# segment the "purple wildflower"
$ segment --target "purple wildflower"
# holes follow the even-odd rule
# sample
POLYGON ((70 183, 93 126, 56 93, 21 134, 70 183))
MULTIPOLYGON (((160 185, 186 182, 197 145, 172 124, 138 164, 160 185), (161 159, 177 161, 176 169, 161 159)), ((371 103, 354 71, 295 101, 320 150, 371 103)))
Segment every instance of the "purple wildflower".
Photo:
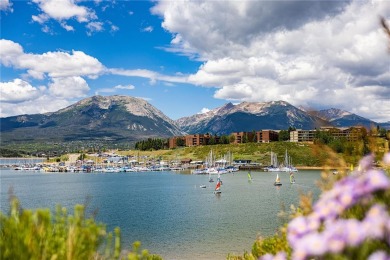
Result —
POLYGON ((368 260, 388 260, 390 259, 390 255, 386 255, 388 254, 384 251, 382 250, 378 251, 377 251, 372 254, 368 257, 368 260))
POLYGON ((367 237, 380 239, 384 237, 387 221, 389 220, 389 216, 386 209, 383 205, 377 204, 373 206, 372 206, 368 212, 367 213, 365 218, 363 222, 367 229, 367 237))
POLYGON ((345 229, 347 230, 345 238, 346 239, 346 243, 350 246, 356 246, 360 244, 365 240, 366 234, 366 230, 364 226, 363 227, 361 222, 355 219, 350 219, 346 221, 345 229))
POLYGON ((324 241, 322 234, 315 232, 307 234, 298 241, 297 242, 294 249, 300 250, 304 252, 306 255, 313 256, 319 256, 325 253, 328 249, 327 247, 328 245, 326 241, 324 241))
POLYGON ((361 159, 359 163, 359 171, 363 172, 368 170, 372 168, 373 164, 374 156, 373 154, 369 154, 361 159))
POLYGON ((340 237, 335 237, 331 239, 330 239, 327 241, 329 250, 329 252, 334 253, 339 253, 343 251, 345 247, 346 243, 344 239, 340 237))
POLYGON ((260 260, 286 260, 287 258, 285 252, 279 252, 275 255, 269 254, 263 255, 263 256, 258 259, 260 260))
POLYGON ((376 191, 379 190, 384 190, 390 188, 390 181, 383 171, 377 170, 370 170, 364 175, 365 179, 365 184, 369 187, 367 187, 370 192, 376 191))
POLYGON ((383 160, 384 164, 390 166, 390 153, 386 153, 383 158, 383 160))
POLYGON ((259 260, 273 260, 274 259, 274 255, 267 253, 269 254, 262 255, 264 256, 259 257, 259 260))
POLYGON ((294 244, 297 239, 304 235, 308 232, 307 226, 307 222, 305 217, 300 216, 293 219, 288 225, 288 239, 291 244, 294 244))
MULTIPOLYGON (((372 168, 373 154, 362 159, 360 165, 361 170, 358 174, 350 175, 337 182, 331 190, 323 193, 318 201, 313 207, 313 212, 309 215, 305 217, 301 216, 294 219, 289 223, 287 231, 287 238, 293 250, 292 259, 305 259, 312 256, 320 256, 328 252, 337 254, 342 252, 347 247, 356 247, 363 243, 365 239, 369 238, 376 239, 385 239, 390 246, 390 219, 387 207, 381 204, 376 204, 371 207, 362 221, 355 219, 340 219, 340 215, 347 209, 358 203, 372 202, 373 197, 372 193, 381 190, 385 190, 390 188, 390 180, 383 171, 377 170, 372 168), (323 231, 319 232, 319 227, 323 227, 323 231)), ((385 156, 384 161, 390 164, 390 153, 385 156)), ((381 257, 383 252, 378 252, 372 255, 371 260, 376 256, 381 257)))

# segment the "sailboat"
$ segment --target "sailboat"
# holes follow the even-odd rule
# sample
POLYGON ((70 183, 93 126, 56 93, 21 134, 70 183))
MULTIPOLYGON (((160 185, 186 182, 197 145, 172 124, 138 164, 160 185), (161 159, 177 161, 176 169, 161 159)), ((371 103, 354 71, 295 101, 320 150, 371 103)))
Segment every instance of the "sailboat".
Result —
POLYGON ((284 167, 282 167, 281 171, 286 172, 297 172, 298 170, 292 165, 291 158, 288 154, 287 150, 286 148, 285 157, 284 167))
POLYGON ((272 172, 280 172, 281 170, 278 165, 277 154, 271 151, 271 165, 265 169, 267 170, 265 171, 272 172))
POLYGON ((252 173, 248 172, 248 182, 251 182, 252 180, 251 174, 252 173))
POLYGON ((215 194, 220 194, 221 192, 220 188, 221 186, 221 182, 218 181, 215 188, 214 193, 215 194))
POLYGON ((295 178, 293 173, 291 171, 290 174, 290 183, 293 184, 295 183, 295 178))
POLYGON ((277 173, 276 181, 275 179, 274 186, 280 186, 283 184, 280 182, 280 178, 279 177, 277 173))
POLYGON ((209 182, 214 182, 213 177, 212 179, 211 175, 209 171, 209 182))

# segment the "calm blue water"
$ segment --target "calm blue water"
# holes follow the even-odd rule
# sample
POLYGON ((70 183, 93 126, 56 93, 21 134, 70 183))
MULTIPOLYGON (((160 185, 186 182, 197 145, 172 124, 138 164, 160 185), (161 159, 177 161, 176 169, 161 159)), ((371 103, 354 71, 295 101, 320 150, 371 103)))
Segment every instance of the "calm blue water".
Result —
POLYGON ((277 173, 252 172, 253 181, 249 184, 246 172, 222 175, 222 193, 219 197, 213 194, 214 184, 208 183, 208 175, 193 175, 164 172, 96 174, 72 173, 41 173, 17 171, 2 169, 0 174, 1 180, 1 212, 8 212, 8 191, 11 186, 24 208, 54 208, 58 203, 72 210, 75 204, 89 202, 89 212, 98 211, 96 219, 107 224, 107 228, 110 232, 118 225, 121 229, 123 246, 129 248, 132 242, 140 240, 144 248, 167 259, 225 259, 228 253, 242 254, 245 250, 249 251, 258 235, 272 235, 283 222, 277 216, 284 205, 287 209, 292 204, 298 205, 300 192, 313 192, 315 200, 320 193, 315 183, 320 177, 320 171, 301 171, 296 174, 296 184, 290 185, 288 173, 279 174, 283 185, 279 187, 272 186, 277 173), (206 189, 200 188, 201 183, 207 185, 206 189))

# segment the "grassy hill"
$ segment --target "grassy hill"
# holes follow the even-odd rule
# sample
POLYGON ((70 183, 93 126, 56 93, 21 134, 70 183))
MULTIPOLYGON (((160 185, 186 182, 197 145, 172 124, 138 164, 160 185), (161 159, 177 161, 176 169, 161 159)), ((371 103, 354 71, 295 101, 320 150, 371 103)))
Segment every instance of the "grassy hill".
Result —
POLYGON ((291 157, 294 166, 325 167, 323 166, 336 167, 342 167, 346 165, 342 161, 341 157, 334 152, 329 147, 311 144, 307 144, 284 142, 274 142, 270 143, 252 143, 238 144, 216 145, 189 147, 181 148, 170 150, 146 151, 121 151, 120 154, 124 155, 137 156, 137 155, 158 158, 165 160, 179 160, 183 159, 202 160, 204 161, 211 149, 215 155, 216 159, 220 159, 224 155, 230 151, 233 155, 233 160, 242 159, 246 159, 266 165, 270 165, 270 155, 271 151, 277 153, 279 162, 283 162, 286 149, 291 157))

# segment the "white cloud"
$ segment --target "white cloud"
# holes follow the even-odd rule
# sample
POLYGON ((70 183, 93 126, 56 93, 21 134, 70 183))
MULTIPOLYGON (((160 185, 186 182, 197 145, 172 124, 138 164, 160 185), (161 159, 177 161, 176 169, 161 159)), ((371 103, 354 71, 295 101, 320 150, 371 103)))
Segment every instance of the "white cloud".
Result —
POLYGON ((116 91, 115 89, 111 88, 103 88, 101 89, 97 89, 99 90, 95 91, 95 95, 100 95, 100 93, 115 93, 116 91))
POLYGON ((36 54, 24 53, 23 48, 18 44, 11 41, 2 39, 0 42, 0 61, 3 65, 20 69, 25 69, 30 76, 34 78, 41 79, 46 75, 50 77, 64 77, 87 76, 91 78, 95 78, 105 70, 104 66, 95 58, 88 55, 83 52, 74 50, 70 53, 57 51, 58 52, 49 52, 41 54, 36 54))
POLYGON ((163 75, 153 71, 142 69, 128 70, 116 68, 111 68, 113 69, 108 69, 108 70, 111 74, 124 76, 133 77, 137 77, 146 78, 150 79, 151 83, 155 82, 158 80, 166 82, 183 83, 188 83, 188 78, 189 77, 180 75, 176 76, 171 76, 163 75))
POLYGON ((360 114, 376 120, 390 120, 390 91, 389 68, 389 57, 387 51, 388 40, 380 26, 378 15, 386 15, 389 20, 390 4, 386 1, 299 1, 159 1, 151 11, 163 18, 163 28, 172 33, 171 46, 164 49, 199 58, 204 62, 194 74, 188 76, 187 82, 206 87, 217 87, 214 98, 242 101, 269 101, 283 99, 295 105, 307 105, 317 108, 341 107, 351 112, 358 110, 360 114), (370 104, 381 105, 379 109, 370 104))
POLYGON ((57 111, 62 108, 63 108, 72 104, 69 100, 63 99, 53 99, 53 97, 49 95, 43 95, 31 100, 27 100, 23 102, 19 103, 6 103, 0 102, 0 117, 4 117, 16 115, 31 114, 44 113, 57 111))
POLYGON ((32 86, 27 82, 20 79, 14 79, 13 81, 9 82, 0 82, 0 102, 18 103, 30 100, 34 100, 35 99, 42 94, 43 89, 39 89, 32 86))
POLYGON ((142 99, 149 102, 153 100, 152 98, 144 97, 135 97, 141 99, 142 99))
POLYGON ((109 31, 114 32, 119 31, 119 27, 114 25, 111 25, 111 30, 109 31))
POLYGON ((135 86, 130 84, 131 85, 127 85, 123 86, 124 85, 118 85, 113 88, 115 89, 120 89, 131 90, 135 89, 135 86))
POLYGON ((79 22, 87 22, 91 20, 97 19, 97 17, 93 10, 86 8, 87 7, 77 5, 74 0, 33 0, 33 2, 37 4, 43 13, 45 15, 49 17, 58 21, 62 21, 74 18, 79 22))
POLYGON ((210 111, 210 109, 206 108, 202 108, 202 110, 198 113, 196 114, 202 114, 206 113, 210 111))
MULTIPOLYGON (((79 23, 87 23, 86 27, 87 29, 86 33, 89 35, 96 32, 100 32, 104 30, 103 26, 103 22, 97 21, 98 18, 96 14, 92 9, 85 6, 80 5, 79 3, 84 1, 64 0, 33 0, 32 2, 37 4, 41 12, 37 15, 32 15, 32 20, 44 26, 42 31, 47 32, 53 31, 48 27, 47 22, 52 19, 58 22, 62 28, 63 28, 67 31, 73 31, 76 29, 67 23, 69 21, 73 21, 75 20, 79 23)), ((117 27, 111 27, 111 31, 114 31, 118 29, 117 27)), ((94 3, 98 4, 101 2, 96 2, 94 3)), ((108 20, 107 23, 111 23, 108 20)), ((107 6, 102 8, 105 9, 107 6)))
POLYGON ((65 22, 62 22, 60 23, 63 28, 67 31, 74 31, 75 30, 74 27, 71 26, 66 24, 65 22))
POLYGON ((79 77, 62 77, 60 78, 53 78, 51 83, 49 85, 49 93, 53 96, 63 98, 79 98, 87 96, 87 94, 90 88, 89 87, 87 83, 83 78, 79 77))
POLYGON ((4 0, 0 1, 0 11, 6 11, 13 12, 12 5, 12 3, 8 0, 4 0))
POLYGON ((90 36, 91 35, 95 32, 99 32, 104 30, 103 25, 103 23, 101 22, 91 22, 89 23, 88 23, 86 27, 88 30, 87 34, 90 36))
POLYGON ((142 28, 143 33, 144 32, 152 32, 154 28, 152 26, 148 26, 144 28, 142 28))

